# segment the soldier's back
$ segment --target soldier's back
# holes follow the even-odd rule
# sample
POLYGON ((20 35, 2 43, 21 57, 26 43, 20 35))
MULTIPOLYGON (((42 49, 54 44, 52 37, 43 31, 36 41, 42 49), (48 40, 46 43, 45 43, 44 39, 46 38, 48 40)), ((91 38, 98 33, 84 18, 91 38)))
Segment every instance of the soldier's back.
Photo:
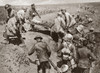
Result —
POLYGON ((48 61, 47 56, 48 58, 47 53, 47 44, 44 42, 38 42, 35 46, 36 51, 38 59, 40 60, 40 62, 48 61))

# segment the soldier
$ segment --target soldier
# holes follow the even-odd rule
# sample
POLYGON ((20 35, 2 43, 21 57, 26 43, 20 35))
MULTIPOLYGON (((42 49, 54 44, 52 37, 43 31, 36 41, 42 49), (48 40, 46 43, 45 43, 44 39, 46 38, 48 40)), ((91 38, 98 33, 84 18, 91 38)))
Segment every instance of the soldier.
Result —
POLYGON ((35 16, 36 15, 38 15, 39 18, 41 18, 37 11, 35 7, 35 4, 31 4, 31 8, 27 9, 26 14, 26 20, 27 18, 30 22, 35 16))
POLYGON ((5 31, 4 36, 8 42, 9 43, 11 43, 11 41, 10 41, 12 37, 15 38, 13 37, 17 37, 18 40, 23 44, 24 44, 24 42, 22 38, 20 28, 23 22, 25 13, 24 12, 23 10, 19 10, 17 13, 17 15, 9 19, 7 23, 6 24, 6 28, 5 26, 6 30, 5 28, 6 32, 5 31))
POLYGON ((95 37, 94 32, 94 28, 90 28, 90 32, 87 34, 86 38, 88 42, 88 45, 87 45, 89 49, 93 52, 94 52, 95 48, 94 50, 95 46, 95 37))
POLYGON ((76 53, 76 49, 72 41, 73 41, 73 36, 70 34, 68 33, 64 36, 63 41, 64 39, 63 45, 66 46, 66 48, 70 48, 69 49, 72 54, 73 59, 76 60, 77 58, 76 53), (64 44, 65 42, 65 45, 64 44))
POLYGON ((53 28, 54 32, 58 33, 59 38, 62 38, 61 34, 62 35, 64 35, 65 31, 64 32, 65 26, 65 22, 63 18, 62 19, 62 14, 59 12, 57 15, 56 19, 55 17, 55 23, 53 27, 55 28, 53 28))
POLYGON ((62 13, 64 17, 65 23, 66 28, 68 28, 75 24, 76 22, 74 18, 75 17, 71 17, 73 16, 64 9, 61 9, 61 13, 62 13))
POLYGON ((84 35, 83 36, 84 32, 84 26, 82 25, 78 25, 75 30, 74 32, 75 32, 73 36, 74 38, 73 42, 76 44, 74 45, 78 47, 79 46, 81 46, 80 40, 82 40, 84 35))
POLYGON ((91 18, 87 15, 85 15, 85 18, 84 16, 82 24, 85 26, 89 25, 88 24, 93 22, 93 19, 91 18))
POLYGON ((85 39, 83 42, 83 46, 80 48, 78 48, 78 54, 77 52, 78 56, 78 70, 79 68, 78 72, 81 73, 89 73, 91 65, 91 62, 95 61, 96 59, 95 55, 86 47, 87 45, 87 41, 85 39))
POLYGON ((63 39, 63 44, 62 42, 63 48, 61 50, 61 61, 58 62, 58 67, 60 67, 60 68, 64 65, 68 65, 69 68, 68 71, 64 72, 65 73, 71 73, 71 72, 73 68, 74 69, 76 66, 75 62, 76 58, 76 51, 75 47, 72 43, 73 37, 71 34, 66 34, 64 38, 63 39), (71 69, 71 68, 72 68, 72 69, 71 69))
POLYGON ((38 20, 34 17, 39 16, 37 17, 41 18, 37 11, 35 7, 35 4, 31 4, 31 7, 28 9, 27 10, 25 16, 26 20, 26 24, 27 22, 30 26, 31 25, 32 30, 34 28, 34 24, 41 24, 43 22, 40 20, 38 20))
POLYGON ((7 12, 7 18, 6 22, 8 22, 8 20, 16 15, 15 9, 14 11, 11 6, 12 5, 7 4, 6 3, 5 8, 7 12))
POLYGON ((76 23, 81 23, 82 21, 82 19, 80 15, 78 14, 75 19, 76 21, 76 23))
MULTIPOLYGON (((52 36, 55 37, 53 39, 57 42, 57 46, 59 47, 61 43, 63 37, 65 33, 64 28, 65 30, 65 22, 63 18, 62 17, 62 13, 60 12, 58 12, 57 15, 56 19, 55 17, 55 22, 52 28, 53 32, 52 35, 54 33, 56 34, 52 36)), ((55 51, 59 50, 58 48, 57 50, 55 51)))
POLYGON ((42 70, 42 73, 49 73, 49 72, 51 68, 50 64, 49 63, 48 58, 50 57, 51 51, 47 44, 41 40, 44 39, 40 36, 37 36, 34 38, 37 42, 31 49, 28 54, 28 55, 32 55, 36 50, 37 57, 39 61, 38 66, 37 64, 38 67, 37 72, 40 73, 40 70, 42 70))

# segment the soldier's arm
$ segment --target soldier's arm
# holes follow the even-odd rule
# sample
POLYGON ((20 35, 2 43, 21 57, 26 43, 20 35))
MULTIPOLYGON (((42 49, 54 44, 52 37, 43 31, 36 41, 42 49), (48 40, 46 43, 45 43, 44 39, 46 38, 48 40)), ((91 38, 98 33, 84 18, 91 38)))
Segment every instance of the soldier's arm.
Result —
POLYGON ((67 14, 66 19, 67 17, 67 27, 69 27, 70 23, 70 18, 71 20, 70 14, 67 14))
POLYGON ((47 43, 45 43, 47 48, 45 49, 47 49, 47 53, 50 58, 51 52, 50 48, 47 43))
POLYGON ((12 17, 16 15, 16 11, 14 10, 13 9, 10 15, 10 17, 12 17))
POLYGON ((31 19, 31 13, 30 9, 27 9, 26 14, 25 12, 25 16, 26 20, 27 20, 31 21, 32 17, 31 19))
POLYGON ((48 52, 51 52, 50 48, 47 44, 47 48, 48 52))
POLYGON ((41 17, 35 8, 35 11, 39 18, 41 18, 41 17))
POLYGON ((11 33, 12 32, 13 34, 17 34, 16 33, 14 26, 15 23, 10 20, 9 22, 8 20, 7 27, 11 33))
POLYGON ((65 28, 65 22, 62 18, 61 20, 61 26, 64 30, 65 28))
POLYGON ((47 50, 48 48, 49 57, 51 55, 51 51, 49 46, 47 44, 47 50))
POLYGON ((89 49, 89 54, 90 58, 92 61, 96 61, 96 57, 89 49))
POLYGON ((35 51, 35 45, 33 45, 33 46, 29 52, 28 51, 28 55, 32 55, 35 51))
POLYGON ((76 62, 77 58, 77 55, 75 46, 72 45, 72 50, 73 56, 76 62))

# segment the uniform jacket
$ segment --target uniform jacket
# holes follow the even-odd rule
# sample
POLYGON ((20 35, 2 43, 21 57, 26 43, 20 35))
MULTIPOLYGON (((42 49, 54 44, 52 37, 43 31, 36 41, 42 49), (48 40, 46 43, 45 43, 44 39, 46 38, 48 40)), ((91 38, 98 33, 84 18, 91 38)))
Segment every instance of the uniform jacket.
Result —
POLYGON ((31 8, 27 9, 27 10, 25 15, 26 19, 32 20, 33 18, 33 12, 36 16, 36 13, 34 9, 31 8))
POLYGON ((69 51, 67 49, 66 51, 62 49, 62 52, 69 52, 71 55, 74 59, 75 61, 77 58, 76 49, 74 45, 71 43, 70 42, 67 46, 66 42, 63 42, 63 47, 69 49, 69 51), (65 45, 64 46, 64 44, 65 44, 65 45))
POLYGON ((15 16, 16 15, 16 11, 12 9, 10 10, 12 11, 8 11, 8 18, 11 18, 15 16))
POLYGON ((60 32, 64 33, 64 31, 63 27, 65 26, 65 22, 63 18, 59 16, 55 19, 55 23, 52 29, 56 32, 60 32))
POLYGON ((90 33, 88 33, 86 37, 86 38, 89 42, 90 43, 94 43, 95 37, 94 33, 92 32, 90 33))
POLYGON ((15 33, 16 35, 16 29, 17 29, 16 25, 17 21, 16 17, 11 17, 13 18, 10 18, 6 24, 6 34, 10 36, 14 36, 15 33))
POLYGON ((67 12, 66 12, 64 16, 65 16, 65 20, 67 28, 68 27, 70 27, 76 23, 75 18, 74 20, 74 16, 73 18, 72 15, 67 12))
POLYGON ((96 58, 92 52, 88 49, 86 48, 88 47, 82 47, 84 48, 79 48, 78 51, 78 66, 82 68, 90 68, 91 64, 90 60, 91 62, 93 59, 93 62, 96 58))
POLYGON ((48 61, 48 59, 47 59, 50 55, 51 52, 50 49, 46 43, 41 41, 42 42, 37 42, 31 49, 28 54, 31 55, 36 51, 37 58, 38 58, 40 62, 48 61))

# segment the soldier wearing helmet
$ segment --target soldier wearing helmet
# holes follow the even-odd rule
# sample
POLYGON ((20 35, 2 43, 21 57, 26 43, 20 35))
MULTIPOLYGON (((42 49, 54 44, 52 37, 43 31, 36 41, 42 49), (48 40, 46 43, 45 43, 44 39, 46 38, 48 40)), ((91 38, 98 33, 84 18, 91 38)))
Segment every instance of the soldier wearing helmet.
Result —
POLYGON ((91 65, 91 63, 96 61, 96 57, 93 53, 93 52, 90 51, 87 47, 87 41, 85 40, 83 41, 83 45, 80 49, 79 47, 77 51, 78 61, 78 72, 81 73, 89 73, 91 65))
POLYGON ((7 18, 6 22, 8 22, 8 20, 16 15, 15 9, 14 11, 11 6, 12 5, 7 4, 5 5, 5 9, 7 12, 7 18))
POLYGON ((22 10, 20 10, 18 11, 16 16, 10 18, 6 24, 6 25, 5 29, 6 27, 5 32, 4 34, 7 36, 4 36, 9 43, 13 43, 9 41, 12 39, 11 38, 17 37, 19 42, 20 42, 21 45, 21 43, 24 44, 24 42, 21 35, 21 25, 23 24, 24 16, 24 11, 22 10))
POLYGON ((61 50, 61 58, 62 60, 57 63, 58 65, 58 67, 60 67, 64 64, 68 65, 69 66, 71 67, 69 69, 68 72, 66 71, 63 73, 71 73, 71 68, 75 68, 76 66, 75 59, 76 61, 76 51, 75 47, 72 42, 73 40, 73 36, 71 34, 67 33, 63 38, 62 46, 63 44, 63 46, 61 50), (61 64, 60 65, 60 63, 61 63, 61 64))
POLYGON ((35 4, 31 4, 31 6, 28 10, 27 8, 26 15, 25 14, 26 18, 26 19, 31 21, 36 15, 40 18, 41 18, 36 9, 35 4))
POLYGON ((39 63, 37 65, 38 69, 37 67, 37 72, 40 73, 40 70, 42 70, 42 73, 49 73, 51 67, 49 63, 48 58, 49 58, 51 53, 50 49, 47 44, 48 43, 46 43, 42 41, 44 39, 42 37, 38 35, 39 36, 37 36, 33 39, 36 40, 36 44, 34 45, 33 46, 29 52, 28 55, 32 55, 36 50, 37 59, 38 57, 39 63))
POLYGON ((36 8, 35 4, 31 4, 30 8, 27 9, 25 14, 26 22, 27 20, 26 24, 27 22, 32 28, 34 31, 34 24, 41 24, 42 22, 41 18, 40 20, 35 18, 37 15, 40 19, 41 17, 37 11, 36 8))
POLYGON ((82 42, 84 39, 85 32, 84 31, 85 27, 82 25, 77 25, 79 26, 75 27, 75 29, 76 27, 75 32, 73 36, 74 41, 73 41, 75 45, 75 46, 80 47, 82 46, 82 42))
POLYGON ((71 14, 66 11, 66 9, 61 9, 61 12, 63 16, 64 21, 65 19, 65 24, 67 31, 68 29, 69 28, 76 23, 75 19, 74 18, 71 14))
POLYGON ((59 11, 57 14, 57 17, 55 19, 55 23, 53 27, 53 31, 59 33, 64 33, 65 22, 62 17, 62 15, 59 11))
POLYGON ((87 45, 89 49, 93 52, 94 52, 95 48, 95 39, 94 28, 91 27, 89 30, 89 32, 86 37, 86 38, 88 41, 88 45, 87 45))

